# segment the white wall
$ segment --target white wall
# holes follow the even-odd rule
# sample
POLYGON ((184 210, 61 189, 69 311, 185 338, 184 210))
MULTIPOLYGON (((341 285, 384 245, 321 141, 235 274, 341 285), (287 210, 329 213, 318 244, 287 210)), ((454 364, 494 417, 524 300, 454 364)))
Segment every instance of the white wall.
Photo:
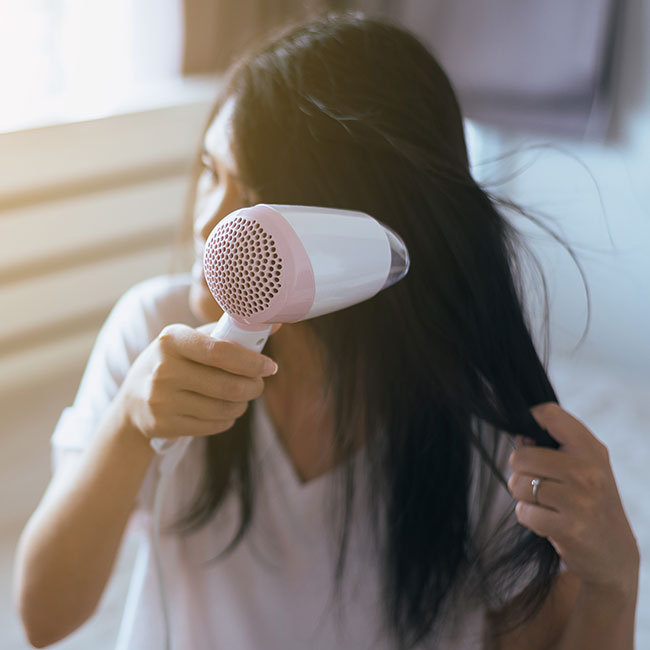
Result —
POLYGON ((0 532, 21 527, 37 503, 49 478, 49 437, 62 409, 71 403, 98 329, 118 297, 130 286, 142 279, 170 271, 179 257, 178 231, 183 214, 191 163, 219 80, 213 79, 183 82, 120 114, 0 134, 0 490, 13 496, 0 507, 0 532))
POLYGON ((586 297, 579 273, 569 256, 535 229, 535 240, 530 242, 543 265, 551 295, 551 350, 553 354, 572 354, 578 358, 589 358, 650 379, 650 2, 646 0, 629 0, 623 27, 622 45, 615 74, 616 96, 611 134, 603 145, 551 138, 506 134, 479 127, 480 141, 474 152, 475 162, 495 157, 519 147, 537 145, 557 147, 523 151, 500 163, 475 166, 475 175, 482 181, 506 176, 514 170, 533 164, 509 182, 493 189, 512 198, 526 208, 551 215, 557 222, 558 230, 574 248, 585 271, 592 301, 591 324, 584 344, 576 351, 586 320, 586 297))
POLYGON ((178 249, 178 239, 189 177, 188 173, 218 81, 214 79, 180 82, 119 114, 10 132, 0 133, 0 354, 0 392, 37 380, 47 373, 65 372, 86 358, 97 331, 116 299, 130 286, 139 280, 169 271, 178 249))

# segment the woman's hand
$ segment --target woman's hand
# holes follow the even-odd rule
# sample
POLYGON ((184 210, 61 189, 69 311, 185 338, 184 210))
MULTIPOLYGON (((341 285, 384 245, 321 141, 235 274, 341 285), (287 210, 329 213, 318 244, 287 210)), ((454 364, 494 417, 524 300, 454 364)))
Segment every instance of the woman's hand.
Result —
POLYGON ((132 366, 117 396, 120 406, 129 422, 146 438, 175 438, 181 436, 205 436, 227 431, 245 411, 249 401, 261 395, 264 387, 263 377, 274 374, 277 369, 275 362, 263 355, 249 350, 235 343, 214 339, 206 332, 183 325, 170 325, 141 353, 132 366))
POLYGON ((509 462, 513 472, 508 484, 513 496, 517 500, 516 515, 520 523, 540 535, 549 539, 570 571, 581 579, 583 585, 612 590, 613 594, 636 595, 639 566, 639 553, 635 538, 625 514, 610 464, 607 448, 578 420, 554 403, 545 403, 531 409, 533 416, 561 445, 557 450, 527 445, 519 447, 512 452, 509 462), (532 479, 541 479, 534 498, 532 479))

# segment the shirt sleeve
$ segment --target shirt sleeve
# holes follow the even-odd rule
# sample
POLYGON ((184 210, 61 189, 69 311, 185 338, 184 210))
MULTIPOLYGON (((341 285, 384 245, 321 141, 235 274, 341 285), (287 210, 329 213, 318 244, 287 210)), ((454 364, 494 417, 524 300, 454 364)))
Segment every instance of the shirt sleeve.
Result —
POLYGON ((83 451, 86 447, 108 407, 115 397, 134 360, 151 340, 146 330, 139 293, 139 286, 130 290, 118 301, 100 330, 83 375, 73 405, 63 411, 51 438, 53 451, 74 450, 83 451))
MULTIPOLYGON (((185 322, 192 326, 196 326, 187 308, 187 282, 174 276, 165 276, 146 281, 134 286, 119 299, 100 330, 83 375, 73 404, 62 412, 51 438, 53 472, 57 468, 58 462, 63 455, 85 450, 124 380, 131 366, 138 356, 159 333, 164 326, 173 322, 185 322)), ((138 507, 151 508, 157 476, 157 459, 153 460, 138 496, 138 507)))

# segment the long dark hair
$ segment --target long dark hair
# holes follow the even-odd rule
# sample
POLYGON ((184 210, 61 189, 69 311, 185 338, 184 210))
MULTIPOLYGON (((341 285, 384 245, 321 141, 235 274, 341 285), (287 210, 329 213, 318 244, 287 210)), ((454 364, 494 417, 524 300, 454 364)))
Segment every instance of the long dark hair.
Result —
MULTIPOLYGON (((336 446, 342 458, 357 444, 359 413, 363 414, 362 436, 373 499, 368 505, 381 538, 379 559, 386 619, 399 644, 408 648, 432 634, 457 585, 472 582, 483 600, 498 605, 523 574, 529 577, 517 621, 532 614, 546 597, 558 568, 558 555, 547 541, 516 525, 479 544, 482 518, 472 523, 470 511, 482 512, 480 503, 469 504, 473 454, 482 458, 478 482, 484 500, 502 478, 497 463, 507 437, 502 431, 519 432, 531 405, 557 400, 526 324, 516 260, 523 247, 517 233, 470 174, 460 109, 448 78, 429 51, 410 33, 381 21, 347 14, 330 16, 290 30, 233 68, 222 96, 237 99, 232 125, 234 155, 244 184, 263 202, 328 206, 366 211, 401 234, 411 254, 411 270, 404 280, 366 303, 308 322, 325 349, 329 384, 337 417, 336 446), (483 542, 497 549, 486 562, 483 542)), ((229 432, 207 439, 205 471, 200 494, 182 522, 186 531, 198 528, 209 520, 232 490, 239 495, 242 519, 231 548, 244 536, 252 517, 255 493, 250 458, 252 443, 249 416, 245 414, 229 432)), ((340 510, 340 552, 336 569, 337 585, 342 579, 355 487, 354 465, 346 469, 340 510)))

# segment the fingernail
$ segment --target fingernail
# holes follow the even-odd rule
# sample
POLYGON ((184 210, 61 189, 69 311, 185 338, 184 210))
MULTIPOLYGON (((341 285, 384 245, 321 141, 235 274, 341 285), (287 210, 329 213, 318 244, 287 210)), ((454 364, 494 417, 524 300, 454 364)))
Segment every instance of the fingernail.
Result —
POLYGON ((264 361, 264 365, 263 376, 275 375, 278 371, 278 367, 277 363, 270 358, 265 356, 264 361))

